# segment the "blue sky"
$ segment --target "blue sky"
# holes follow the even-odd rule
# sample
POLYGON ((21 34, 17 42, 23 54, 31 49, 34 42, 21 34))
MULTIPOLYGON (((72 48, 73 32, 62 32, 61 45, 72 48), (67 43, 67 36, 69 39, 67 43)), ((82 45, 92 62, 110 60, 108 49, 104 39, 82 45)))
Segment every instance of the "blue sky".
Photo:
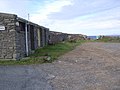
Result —
POLYGON ((0 12, 17 14, 20 17, 27 19, 28 12, 30 15, 30 21, 31 21, 40 25, 45 26, 49 28, 53 31, 57 31, 67 33, 72 33, 90 35, 120 35, 120 0, 0 0, 0 12))

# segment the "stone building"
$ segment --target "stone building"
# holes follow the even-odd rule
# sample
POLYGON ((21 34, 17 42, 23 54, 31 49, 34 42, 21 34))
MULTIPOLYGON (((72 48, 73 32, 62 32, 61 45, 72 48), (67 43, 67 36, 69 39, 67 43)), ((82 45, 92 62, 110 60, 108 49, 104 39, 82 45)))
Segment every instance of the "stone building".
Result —
POLYGON ((49 34, 49 44, 54 44, 64 41, 68 39, 68 34, 60 32, 50 31, 49 34))
POLYGON ((43 47, 48 44, 48 41, 49 29, 42 26, 40 26, 36 24, 21 18, 16 15, 12 14, 0 13, 0 59, 8 60, 6 59, 14 60, 18 60, 24 57, 29 55, 30 53, 31 55, 31 52, 40 47, 43 47))

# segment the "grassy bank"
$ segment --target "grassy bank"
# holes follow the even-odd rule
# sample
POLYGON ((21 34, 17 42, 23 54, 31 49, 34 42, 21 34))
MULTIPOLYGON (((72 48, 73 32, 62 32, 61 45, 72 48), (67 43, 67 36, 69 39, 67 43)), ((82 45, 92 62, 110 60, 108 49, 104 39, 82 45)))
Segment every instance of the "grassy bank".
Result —
POLYGON ((43 48, 37 49, 34 54, 31 55, 25 59, 24 59, 17 61, 11 61, 13 60, 5 61, 0 61, 0 65, 21 65, 32 64, 36 64, 49 63, 53 62, 55 60, 60 56, 72 50, 77 46, 86 41, 77 41, 75 42, 65 42, 59 43, 55 45, 49 45, 43 48))
POLYGON ((120 43, 120 37, 112 37, 106 36, 101 39, 97 40, 94 41, 103 42, 107 42, 116 43, 120 43))

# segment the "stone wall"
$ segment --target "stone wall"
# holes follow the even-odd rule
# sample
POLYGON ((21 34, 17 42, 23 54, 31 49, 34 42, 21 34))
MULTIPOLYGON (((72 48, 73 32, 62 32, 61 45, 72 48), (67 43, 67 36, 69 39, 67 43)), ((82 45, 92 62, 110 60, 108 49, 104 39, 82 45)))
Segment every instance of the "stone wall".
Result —
POLYGON ((59 42, 67 40, 67 34, 59 32, 50 31, 49 34, 49 44, 52 44, 59 43, 59 42))
POLYGON ((50 31, 49 34, 49 44, 53 44, 57 43, 68 40, 68 41, 75 40, 87 40, 87 36, 86 35, 78 34, 70 34, 59 32, 50 31))
POLYGON ((0 59, 16 59, 16 44, 15 40, 16 38, 15 39, 16 34, 15 27, 15 19, 17 16, 16 15, 8 14, 0 13, 0 26, 4 26, 5 28, 5 30, 0 30, 0 59))
POLYGON ((68 34, 68 40, 87 40, 87 36, 86 35, 78 34, 68 34))

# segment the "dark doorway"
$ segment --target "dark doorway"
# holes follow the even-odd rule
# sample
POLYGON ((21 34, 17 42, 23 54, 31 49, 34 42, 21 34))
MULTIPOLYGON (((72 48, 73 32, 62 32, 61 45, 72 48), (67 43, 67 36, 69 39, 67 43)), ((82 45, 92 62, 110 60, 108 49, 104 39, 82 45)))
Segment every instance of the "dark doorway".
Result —
POLYGON ((41 38, 40 39, 41 43, 41 47, 43 47, 43 33, 42 35, 43 32, 41 27, 40 30, 40 34, 41 38))
POLYGON ((44 35, 45 41, 45 45, 47 45, 47 36, 46 38, 47 34, 46 36, 47 33, 45 28, 44 31, 44 35))
POLYGON ((35 50, 35 46, 34 39, 34 26, 32 25, 30 25, 30 36, 31 46, 31 50, 35 50))
POLYGON ((24 31, 25 33, 25 23, 21 22, 19 22, 20 31, 24 31))
POLYGON ((26 41, 25 32, 25 28, 26 24, 24 22, 20 22, 19 20, 19 29, 17 29, 17 33, 19 33, 17 35, 19 39, 17 40, 20 40, 16 43, 20 45, 19 48, 20 46, 22 53, 21 51, 21 55, 26 56, 26 41))

